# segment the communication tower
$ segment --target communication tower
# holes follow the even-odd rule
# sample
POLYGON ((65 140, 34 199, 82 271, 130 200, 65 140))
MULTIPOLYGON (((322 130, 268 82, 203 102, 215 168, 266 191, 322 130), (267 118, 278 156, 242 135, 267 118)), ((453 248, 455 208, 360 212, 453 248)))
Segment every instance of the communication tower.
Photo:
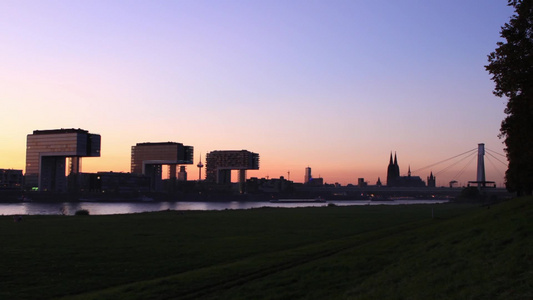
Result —
POLYGON ((198 169, 199 167, 199 176, 198 180, 201 181, 201 169, 205 166, 202 164, 201 157, 201 153, 200 155, 200 160, 198 164, 197 165, 198 169))

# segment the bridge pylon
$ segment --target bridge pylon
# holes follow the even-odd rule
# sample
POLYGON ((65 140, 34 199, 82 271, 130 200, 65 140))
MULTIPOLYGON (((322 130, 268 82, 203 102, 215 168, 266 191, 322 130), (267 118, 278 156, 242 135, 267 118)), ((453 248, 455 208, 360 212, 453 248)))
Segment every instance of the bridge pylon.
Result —
POLYGON ((470 181, 468 182, 468 186, 474 185, 478 187, 479 189, 487 187, 496 187, 495 182, 493 181, 486 181, 485 172, 484 159, 485 151, 485 147, 484 143, 479 143, 478 146, 478 155, 477 170, 477 174, 476 181, 470 181))

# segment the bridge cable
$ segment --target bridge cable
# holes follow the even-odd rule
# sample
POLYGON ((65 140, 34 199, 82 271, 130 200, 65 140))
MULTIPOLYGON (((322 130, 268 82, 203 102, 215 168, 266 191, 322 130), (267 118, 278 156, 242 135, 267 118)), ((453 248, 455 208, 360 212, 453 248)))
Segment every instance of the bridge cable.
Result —
POLYGON ((472 157, 470 156, 475 157, 475 156, 478 153, 474 153, 474 152, 466 156, 458 161, 452 164, 440 171, 434 174, 436 175, 446 171, 452 167, 456 165, 466 159, 472 157))
POLYGON ((461 169, 459 173, 453 177, 452 176, 452 180, 458 180, 462 175, 467 167, 471 165, 471 163, 475 160, 476 156, 474 155, 472 155, 471 159, 469 161, 463 168, 464 169, 461 169))
POLYGON ((503 172, 498 168, 496 166, 492 160, 488 157, 487 158, 487 159, 491 165, 492 165, 494 169, 498 174, 499 176, 504 177, 504 172, 503 172))
POLYGON ((473 148, 475 149, 472 149, 463 153, 456 155, 452 157, 438 162, 427 166, 422 168, 417 169, 411 172, 415 173, 422 170, 427 169, 429 168, 445 162, 453 159, 471 152, 473 151, 477 151, 477 148, 473 148))
POLYGON ((486 150, 493 153, 501 156, 507 158, 506 155, 502 154, 490 149, 486 148, 484 149, 486 150))
POLYGON ((487 153, 488 155, 492 157, 496 160, 502 164, 507 167, 508 165, 507 163, 503 162, 496 157, 490 153, 487 153))

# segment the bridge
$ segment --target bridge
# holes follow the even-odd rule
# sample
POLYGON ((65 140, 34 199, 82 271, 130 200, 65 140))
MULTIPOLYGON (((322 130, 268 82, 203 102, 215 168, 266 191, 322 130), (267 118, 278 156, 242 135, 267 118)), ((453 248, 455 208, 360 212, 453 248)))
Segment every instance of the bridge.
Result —
POLYGON ((503 178, 508 164, 502 160, 507 158, 504 155, 486 148, 484 144, 480 143, 478 147, 461 153, 448 158, 415 170, 411 173, 439 169, 431 174, 438 176, 450 171, 455 170, 451 180, 447 186, 435 187, 406 187, 369 185, 371 186, 329 186, 315 187, 305 186, 297 188, 299 193, 306 193, 310 196, 315 196, 319 195, 324 196, 328 199, 365 199, 375 197, 381 198, 404 197, 410 197, 424 199, 438 199, 453 198, 459 196, 465 187, 477 187, 479 190, 501 198, 512 196, 505 188, 501 187, 497 188, 495 181, 486 180, 485 165, 485 159, 486 157, 494 171, 503 178), (462 186, 457 184, 464 174, 468 171, 477 157, 476 176, 475 180, 468 180, 467 184, 462 186), (499 164, 500 168, 496 165, 499 164))
POLYGON ((490 149, 486 148, 484 143, 480 143, 477 147, 424 167, 414 170, 413 174, 425 170, 429 170, 438 166, 446 165, 434 174, 436 176, 440 175, 451 170, 462 163, 462 168, 450 178, 449 187, 458 187, 459 181, 477 157, 477 171, 475 180, 468 180, 467 186, 476 186, 480 188, 496 187, 496 182, 487 180, 485 170, 485 157, 489 162, 493 170, 503 179, 507 167, 507 163, 501 160, 506 160, 506 156, 490 149))

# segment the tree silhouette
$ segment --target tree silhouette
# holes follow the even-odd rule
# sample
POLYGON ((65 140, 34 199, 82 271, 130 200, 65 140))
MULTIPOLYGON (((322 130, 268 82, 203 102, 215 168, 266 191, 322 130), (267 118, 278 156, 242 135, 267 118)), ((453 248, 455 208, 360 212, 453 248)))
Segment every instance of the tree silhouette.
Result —
POLYGON ((499 97, 507 97, 508 101, 505 111, 507 117, 502 121, 499 138, 504 138, 505 149, 509 163, 508 169, 505 176, 506 186, 509 191, 515 192, 519 195, 531 195, 533 188, 533 0, 508 0, 508 5, 513 7, 515 11, 509 22, 502 27, 501 36, 506 42, 498 42, 496 50, 488 55, 489 64, 484 68, 490 73, 495 84, 494 94, 499 97))

